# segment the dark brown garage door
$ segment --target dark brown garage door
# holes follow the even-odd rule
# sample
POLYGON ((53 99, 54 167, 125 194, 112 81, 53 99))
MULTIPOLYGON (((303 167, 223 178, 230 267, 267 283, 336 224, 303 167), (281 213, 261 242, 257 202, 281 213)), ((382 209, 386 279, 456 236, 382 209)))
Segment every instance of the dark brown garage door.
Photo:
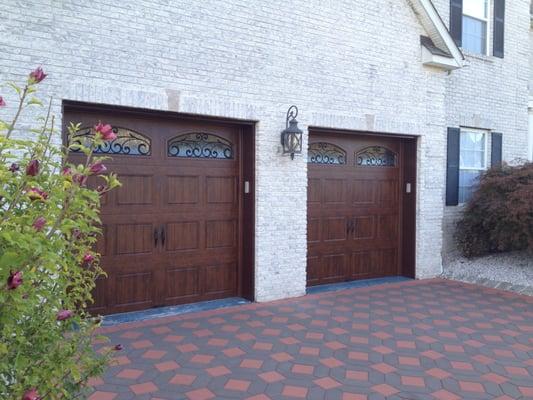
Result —
POLYGON ((309 286, 367 278, 390 276, 400 274, 400 264, 401 201, 400 190, 402 155, 402 143, 392 138, 351 135, 312 133, 309 142, 308 171, 308 252, 307 281, 309 286))
POLYGON ((80 138, 91 133, 90 127, 100 120, 113 125, 119 138, 98 151, 113 158, 105 163, 109 170, 117 173, 123 186, 107 195, 103 200, 102 214, 103 232, 98 248, 102 256, 102 266, 109 276, 97 282, 93 312, 105 314, 229 297, 239 294, 239 261, 242 244, 240 158, 241 132, 239 126, 187 120, 165 119, 145 116, 108 114, 75 111, 67 114, 66 120, 80 122, 84 128, 79 133, 80 138))

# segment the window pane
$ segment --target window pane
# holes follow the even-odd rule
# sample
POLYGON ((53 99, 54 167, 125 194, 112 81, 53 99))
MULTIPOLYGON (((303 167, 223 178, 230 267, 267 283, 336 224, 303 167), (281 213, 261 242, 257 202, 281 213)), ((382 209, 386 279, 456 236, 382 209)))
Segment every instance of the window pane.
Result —
POLYGON ((463 168, 475 168, 475 152, 471 151, 472 150, 461 149, 460 154, 460 167, 463 168))
POLYGON ((485 167, 485 156, 484 152, 482 152, 476 151, 474 154, 474 164, 475 168, 479 168, 481 169, 485 167))
POLYGON ((462 47, 465 49, 474 53, 485 54, 486 52, 487 37, 486 34, 486 22, 475 19, 464 15, 463 20, 462 47))
POLYGON ((485 152, 485 133, 479 132, 466 131, 462 130, 460 138, 460 148, 465 150, 472 151, 478 151, 485 152))
POLYGON ((471 197, 478 183, 478 179, 482 171, 461 170, 459 176, 459 203, 464 203, 468 201, 471 197))
POLYGON ((468 15, 474 17, 481 19, 487 19, 488 15, 488 0, 465 0, 463 4, 463 13, 468 15))

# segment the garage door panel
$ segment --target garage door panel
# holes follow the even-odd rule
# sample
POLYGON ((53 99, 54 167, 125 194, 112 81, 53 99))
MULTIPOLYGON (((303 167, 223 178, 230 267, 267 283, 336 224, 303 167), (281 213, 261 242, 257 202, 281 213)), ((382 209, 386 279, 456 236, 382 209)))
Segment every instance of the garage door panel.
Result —
POLYGON ((106 309, 108 301, 107 297, 109 281, 107 278, 102 276, 102 277, 97 278, 95 283, 95 287, 92 292, 92 297, 94 301, 89 307, 93 312, 98 313, 102 313, 106 309))
POLYGON ((321 184, 321 180, 319 179, 314 179, 310 178, 308 181, 308 203, 320 203, 321 201, 321 195, 322 191, 321 184))
POLYGON ((323 231, 323 242, 340 241, 345 241, 347 238, 347 218, 343 216, 344 217, 331 217, 322 219, 323 231))
POLYGON ((356 251, 351 254, 351 275, 353 279, 360 279, 371 275, 376 273, 379 269, 379 259, 376 252, 370 251, 356 251))
POLYGON ((167 176, 166 181, 167 203, 173 205, 191 204, 195 205, 200 202, 200 176, 186 175, 182 176, 176 175, 174 176, 167 176))
POLYGON ((120 255, 127 255, 147 253, 153 252, 153 239, 154 225, 150 223, 132 223, 130 224, 118 224, 115 228, 116 235, 115 236, 115 241, 116 247, 115 254, 120 255))
POLYGON ((204 269, 205 279, 205 295, 221 295, 227 293, 234 293, 236 286, 236 275, 237 265, 234 263, 218 263, 220 264, 206 266, 204 269))
POLYGON ((377 186, 375 181, 366 179, 357 179, 352 181, 352 201, 354 206, 365 206, 367 207, 376 204, 376 198, 377 186))
POLYGON ((307 282, 310 284, 314 285, 319 283, 320 275, 320 260, 319 256, 308 256, 307 261, 307 282))
POLYGON ((378 218, 378 237, 383 240, 387 242, 397 243, 399 234, 399 215, 379 215, 378 218))
POLYGON ((226 247, 234 248, 237 244, 237 220, 212 220, 210 221, 206 221, 205 225, 206 249, 226 247))
POLYGON ((381 250, 381 266, 383 273, 388 274, 398 274, 398 250, 395 248, 391 249, 385 249, 381 250))
POLYGON ((209 204, 224 204, 237 205, 237 177, 220 177, 208 176, 206 179, 206 202, 209 204))
POLYGON ((166 224, 166 228, 165 249, 168 251, 175 251, 196 250, 200 249, 200 221, 181 221, 179 222, 171 222, 166 224))
POLYGON ((196 266, 192 266, 187 268, 167 268, 165 277, 166 287, 166 294, 165 298, 166 302, 174 300, 179 300, 181 301, 187 298, 195 297, 200 295, 200 269, 196 266))
POLYGON ((116 197, 117 199, 117 205, 121 206, 126 205, 153 205, 153 176, 149 175, 124 174, 120 176, 120 181, 122 186, 117 189, 116 197))
POLYGON ((307 226, 308 238, 308 243, 316 243, 320 241, 321 239, 321 234, 320 236, 321 228, 321 223, 319 218, 309 218, 307 226))
POLYGON ((329 206, 334 205, 345 204, 347 200, 347 189, 346 180, 340 179, 324 179, 322 182, 322 202, 324 206, 329 206))
POLYGON ((385 207, 397 204, 399 195, 398 184, 398 180, 387 180, 385 181, 381 181, 378 183, 379 187, 379 202, 381 206, 385 207))
POLYGON ((116 274, 114 278, 115 282, 114 299, 114 305, 118 307, 129 306, 140 306, 138 305, 149 306, 153 301, 154 293, 154 277, 152 272, 145 271, 145 272, 122 274, 116 274))
POLYGON ((352 236, 353 240, 374 239, 376 230, 376 217, 373 215, 366 215, 364 216, 357 216, 352 219, 353 223, 353 232, 352 236))
POLYGON ((320 268, 319 274, 321 283, 326 283, 338 281, 344 279, 346 271, 346 258, 347 258, 345 253, 340 253, 336 254, 331 254, 325 255, 321 257, 320 268))

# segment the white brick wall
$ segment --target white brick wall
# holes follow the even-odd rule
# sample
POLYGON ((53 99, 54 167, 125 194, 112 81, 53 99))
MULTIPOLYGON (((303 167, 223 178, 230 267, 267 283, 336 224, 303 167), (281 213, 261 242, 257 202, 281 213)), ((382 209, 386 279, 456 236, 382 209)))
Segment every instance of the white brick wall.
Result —
MULTIPOLYGON (((529 10, 530 0, 507 0, 505 22, 505 57, 502 59, 491 56, 482 56, 465 53, 465 67, 452 73, 448 78, 446 84, 446 126, 456 127, 461 126, 477 128, 503 133, 503 160, 509 162, 518 158, 527 159, 528 116, 527 112, 529 71, 528 64, 530 55, 529 38, 530 15, 529 10)), ((453 237, 456 222, 460 215, 460 207, 445 207, 443 256, 444 262, 456 252, 456 246, 453 237)), ((447 27, 449 24, 449 0, 433 0, 447 27)), ((493 1, 491 1, 490 23, 492 26, 493 14, 493 1)), ((492 55, 492 34, 489 40, 492 55)))
POLYGON ((530 21, 529 40, 529 106, 528 104, 529 112, 529 133, 528 152, 529 160, 533 161, 533 0, 531 3, 530 11, 531 17, 530 15, 531 23, 530 21))
POLYGON ((50 75, 41 88, 54 96, 54 111, 60 116, 62 99, 66 99, 236 118, 257 120, 257 169, 256 298, 260 301, 299 295, 305 293, 307 167, 305 154, 293 161, 279 155, 279 136, 289 104, 298 104, 300 125, 420 135, 419 144, 417 218, 417 277, 435 276, 441 271, 442 233, 445 166, 446 126, 459 123, 479 112, 488 126, 505 132, 505 158, 522 154, 522 115, 515 109, 522 99, 522 66, 514 66, 525 56, 519 33, 524 19, 518 15, 526 0, 513 0, 510 10, 507 50, 508 57, 503 61, 469 59, 470 67, 451 74, 421 66, 419 36, 424 33, 407 2, 402 0, 294 0, 290 1, 186 0, 156 0, 35 1, 3 0, 0 12, 0 79, 21 80, 34 65, 41 64, 50 75), (510 80, 503 85, 499 78, 510 80))

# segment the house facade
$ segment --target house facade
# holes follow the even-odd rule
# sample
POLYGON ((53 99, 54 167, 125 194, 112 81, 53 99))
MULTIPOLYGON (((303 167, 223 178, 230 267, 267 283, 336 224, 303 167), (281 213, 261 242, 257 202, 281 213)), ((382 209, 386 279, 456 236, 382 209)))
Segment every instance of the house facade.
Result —
POLYGON ((529 72, 529 99, 528 103, 529 121, 529 137, 528 152, 529 160, 533 161, 533 2, 531 2, 530 9, 530 25, 529 42, 530 46, 529 53, 530 57, 529 72))
POLYGON ((217 1, 75 2, 3 2, 0 42, 1 80, 21 80, 33 65, 40 63, 49 75, 41 89, 53 96, 52 107, 64 131, 55 138, 58 145, 67 140, 64 130, 69 121, 81 122, 80 141, 98 120, 115 126, 119 141, 99 151, 113 156, 107 167, 117 172, 124 186, 104 200, 102 215, 104 231, 99 247, 108 278, 97 283, 95 312, 110 313, 234 296, 262 301, 304 295, 307 286, 373 277, 404 275, 419 278, 438 276, 453 248, 454 223, 480 171, 497 162, 527 157, 528 119, 529 2, 525 0, 403 0, 343 1, 294 0, 289 2, 217 1), (285 156, 280 140, 291 105, 296 105, 303 143, 301 155, 285 156))

